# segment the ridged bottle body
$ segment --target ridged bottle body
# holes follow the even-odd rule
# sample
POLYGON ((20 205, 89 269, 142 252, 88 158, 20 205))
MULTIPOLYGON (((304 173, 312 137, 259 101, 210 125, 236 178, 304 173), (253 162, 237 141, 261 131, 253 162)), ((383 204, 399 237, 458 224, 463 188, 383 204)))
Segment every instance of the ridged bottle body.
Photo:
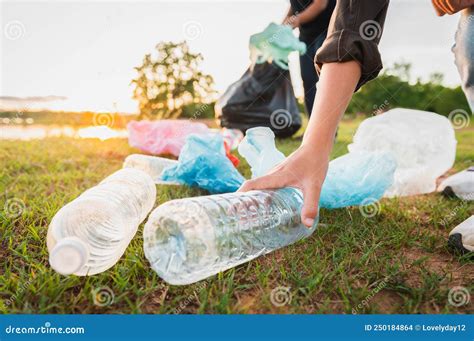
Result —
POLYGON ((300 213, 303 203, 301 191, 291 188, 283 189, 232 193, 174 200, 161 205, 152 212, 145 226, 144 233, 144 244, 145 254, 153 269, 168 283, 178 285, 193 283, 277 249, 293 243, 311 234, 315 227, 309 229, 301 223, 300 213))
POLYGON ((156 197, 156 187, 150 176, 139 170, 133 169, 121 169, 108 177, 96 186, 87 190, 77 198, 60 209, 54 217, 49 227, 47 241, 51 266, 57 271, 64 274, 73 274, 81 276, 97 274, 106 270, 113 266, 120 258, 136 232, 140 223, 144 220, 153 207, 156 197))

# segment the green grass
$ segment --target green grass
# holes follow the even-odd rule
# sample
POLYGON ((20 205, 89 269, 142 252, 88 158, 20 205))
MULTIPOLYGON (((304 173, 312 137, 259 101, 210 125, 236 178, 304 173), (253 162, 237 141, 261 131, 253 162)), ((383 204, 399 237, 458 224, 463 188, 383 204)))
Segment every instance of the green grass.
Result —
MULTIPOLYGON (((473 261, 450 252, 446 244, 448 231, 474 213, 472 204, 453 199, 449 200, 435 193, 405 198, 382 200, 380 213, 372 218, 365 218, 357 207, 334 210, 321 210, 320 226, 310 238, 190 286, 169 286, 152 271, 143 253, 141 228, 119 263, 104 273, 90 277, 60 276, 49 268, 46 244, 47 227, 52 217, 64 205, 120 167, 126 155, 138 151, 129 147, 125 140, 79 140, 63 138, 24 142, 0 140, 1 205, 14 197, 25 203, 24 213, 16 218, 2 210, 0 225, 0 310, 4 313, 174 313, 346 313, 473 313, 473 297, 470 303, 457 308, 448 303, 448 290, 455 286, 464 286, 474 296, 474 271, 473 261), (272 289, 286 286, 291 294, 291 301, 281 307, 273 305, 270 298, 272 289), (114 301, 105 307, 93 303, 93 291, 108 287, 114 294, 114 301), (449 216, 449 223, 445 227, 440 221, 449 216)), ((472 164, 474 157, 472 127, 456 131, 458 141, 457 158, 453 171, 461 170, 472 164)), ((172 199, 204 194, 196 189, 159 186, 157 205, 172 199)), ((344 121, 332 156, 344 154, 358 123, 354 121, 344 121)), ((287 155, 299 145, 298 140, 278 140, 278 147, 287 155)), ((243 161, 239 169, 246 177, 251 172, 243 161)))

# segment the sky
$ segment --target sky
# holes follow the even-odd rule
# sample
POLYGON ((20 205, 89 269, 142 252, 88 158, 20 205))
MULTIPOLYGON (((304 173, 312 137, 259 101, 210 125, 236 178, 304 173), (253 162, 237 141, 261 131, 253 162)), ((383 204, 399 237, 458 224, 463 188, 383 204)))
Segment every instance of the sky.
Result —
MULTIPOLYGON (((251 35, 261 31, 271 22, 281 22, 289 4, 287 0, 233 0, 115 1, 8 1, 0 0, 0 25, 2 32, 0 39, 0 108, 9 107, 74 111, 115 111, 133 113, 137 111, 137 103, 132 98, 133 87, 129 83, 135 77, 134 67, 140 65, 144 55, 152 51, 158 42, 187 40, 192 51, 202 53, 204 57, 202 69, 213 76, 216 90, 221 93, 245 71, 249 64, 248 40, 251 35)), ((459 15, 437 17, 429 0, 391 0, 380 48, 384 65, 388 66, 396 62, 411 62, 413 76, 428 79, 430 73, 439 72, 444 75, 445 84, 452 86, 460 84, 451 51, 459 15)), ((302 93, 297 54, 290 57, 292 79, 298 96, 302 93)))

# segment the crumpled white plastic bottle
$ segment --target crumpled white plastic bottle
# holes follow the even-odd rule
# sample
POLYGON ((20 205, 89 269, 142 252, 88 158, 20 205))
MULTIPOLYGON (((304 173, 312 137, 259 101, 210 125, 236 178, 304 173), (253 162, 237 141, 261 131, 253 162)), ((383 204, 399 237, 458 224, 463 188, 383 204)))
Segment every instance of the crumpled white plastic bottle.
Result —
POLYGON ((255 127, 247 130, 244 139, 239 143, 238 150, 239 154, 245 158, 251 167, 252 178, 254 178, 265 175, 274 167, 280 163, 285 159, 285 155, 278 150, 275 145, 275 136, 272 130, 267 127, 255 127))

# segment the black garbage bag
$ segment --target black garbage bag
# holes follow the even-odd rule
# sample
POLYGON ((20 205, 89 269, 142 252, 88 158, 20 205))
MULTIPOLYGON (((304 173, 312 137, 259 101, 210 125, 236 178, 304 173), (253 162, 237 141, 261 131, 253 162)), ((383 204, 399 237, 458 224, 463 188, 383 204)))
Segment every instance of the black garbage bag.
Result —
POLYGON ((294 134, 301 126, 301 117, 291 82, 290 73, 274 64, 266 63, 256 64, 249 68, 239 80, 231 85, 218 100, 215 106, 216 117, 222 127, 238 129, 244 132, 251 127, 263 126, 271 128, 277 137, 288 137, 294 134))

